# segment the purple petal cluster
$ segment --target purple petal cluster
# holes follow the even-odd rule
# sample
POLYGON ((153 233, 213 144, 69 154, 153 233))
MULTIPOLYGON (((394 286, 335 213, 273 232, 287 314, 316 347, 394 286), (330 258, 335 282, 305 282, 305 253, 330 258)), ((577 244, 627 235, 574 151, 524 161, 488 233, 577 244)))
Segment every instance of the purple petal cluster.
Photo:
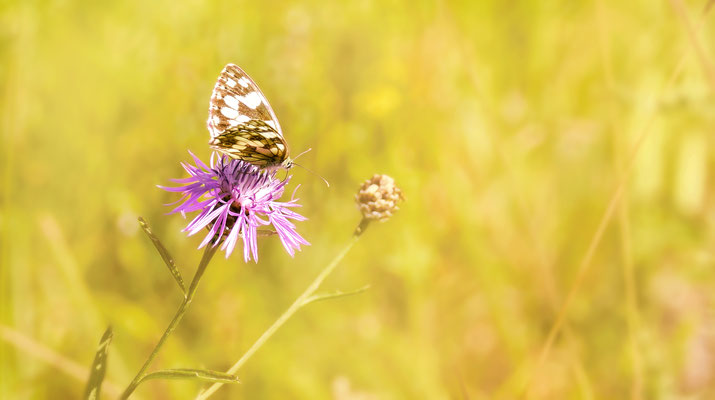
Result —
POLYGON ((194 164, 182 163, 183 167, 191 177, 171 180, 183 186, 175 187, 159 187, 168 191, 181 193, 183 197, 175 203, 182 203, 170 212, 173 213, 200 212, 183 230, 190 236, 208 228, 208 232, 198 248, 202 248, 211 242, 214 247, 223 242, 220 249, 226 251, 226 258, 232 253, 240 237, 243 243, 244 261, 258 260, 257 241, 260 227, 272 226, 290 256, 303 245, 310 245, 307 241, 297 233, 295 225, 289 220, 304 221, 306 218, 290 209, 300 206, 295 198, 285 202, 278 202, 291 176, 282 181, 276 177, 276 171, 261 170, 252 164, 225 156, 211 157, 210 168, 191 152, 194 164))

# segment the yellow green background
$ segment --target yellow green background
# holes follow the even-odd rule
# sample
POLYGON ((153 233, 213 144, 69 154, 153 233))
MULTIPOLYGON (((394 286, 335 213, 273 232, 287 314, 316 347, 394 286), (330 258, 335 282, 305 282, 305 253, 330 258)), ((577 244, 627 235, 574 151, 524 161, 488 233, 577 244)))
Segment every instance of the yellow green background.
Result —
MULTIPOLYGON (((372 287, 360 295, 315 304, 299 312, 237 373, 243 383, 219 390, 215 399, 684 399, 715 399, 715 137, 715 14, 702 18, 706 1, 376 1, 25 1, 0 3, 0 174, 0 399, 79 398, 98 340, 107 324, 114 328, 106 386, 124 387, 143 362, 181 301, 181 294, 135 219, 143 215, 173 254, 187 280, 198 263, 200 239, 179 232, 186 222, 163 205, 178 198, 155 187, 185 175, 178 162, 189 160, 188 150, 208 159, 207 105, 216 77, 226 63, 238 63, 258 82, 278 115, 293 153, 314 148, 299 161, 331 181, 330 188, 302 169, 290 170, 306 220, 297 227, 312 244, 291 259, 275 238, 260 240, 259 263, 244 263, 239 253, 212 261, 189 312, 156 360, 153 369, 188 367, 224 370, 231 366, 341 248, 360 219, 352 198, 361 182, 378 172, 393 176, 408 198, 392 221, 370 227, 325 286, 325 290, 372 287), (539 355, 571 291, 562 329, 543 358, 539 355), (603 237, 593 236, 604 221, 603 237)), ((136 399, 190 399, 205 385, 184 381, 149 381, 138 388, 136 399)))

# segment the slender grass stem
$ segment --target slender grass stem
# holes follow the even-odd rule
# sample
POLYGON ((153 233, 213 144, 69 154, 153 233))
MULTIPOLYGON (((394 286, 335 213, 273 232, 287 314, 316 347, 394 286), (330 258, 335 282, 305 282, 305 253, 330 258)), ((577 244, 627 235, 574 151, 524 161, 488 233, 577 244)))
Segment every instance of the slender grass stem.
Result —
MULTIPOLYGON (((233 375, 253 356, 278 329, 300 309, 305 305, 311 302, 314 294, 326 278, 336 267, 357 241, 368 225, 369 221, 364 218, 347 244, 336 256, 318 275, 305 290, 289 307, 255 342, 226 373, 233 375)), ((205 391, 199 393, 196 399, 201 400, 207 399, 223 385, 223 383, 218 382, 213 384, 205 391)))
MULTIPOLYGON (((586 252, 580 263, 574 280, 563 303, 560 308, 555 320, 550 329, 536 361, 528 375, 518 397, 522 399, 528 399, 531 393, 531 385, 535 377, 542 368, 548 356, 556 338, 561 331, 571 304, 577 295, 592 264, 591 262, 599 245, 604 233, 617 209, 626 187, 628 179, 634 167, 635 160, 643 144, 649 135, 652 126, 658 114, 654 112, 647 118, 634 143, 624 164, 615 189, 609 201, 608 205, 590 242, 586 252)), ((660 91, 653 96, 653 104, 657 104, 667 91, 671 89, 684 69, 688 53, 684 52, 660 91)), ((704 25, 705 17, 710 10, 709 5, 703 12, 695 31, 699 32, 704 25)))
POLYGON ((178 324, 182 319, 188 308, 192 302, 198 286, 198 284, 204 273, 210 261, 219 247, 207 246, 187 292, 183 301, 172 320, 166 329, 147 359, 134 378, 121 395, 120 399, 127 399, 133 392, 139 384, 144 376, 146 371, 151 364, 165 342, 175 329, 178 324))

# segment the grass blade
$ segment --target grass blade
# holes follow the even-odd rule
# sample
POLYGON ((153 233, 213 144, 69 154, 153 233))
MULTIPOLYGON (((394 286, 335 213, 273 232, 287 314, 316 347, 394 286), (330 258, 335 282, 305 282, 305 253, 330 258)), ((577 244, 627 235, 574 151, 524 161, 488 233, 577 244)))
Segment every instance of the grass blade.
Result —
POLYGON ((111 326, 109 326, 104 333, 101 339, 90 370, 90 375, 83 398, 89 400, 94 400, 99 399, 101 385, 104 379, 106 371, 108 349, 113 336, 111 326))
POLYGON ((147 222, 143 217, 139 217, 139 224, 150 239, 161 256, 173 277, 181 289, 184 295, 187 294, 183 278, 174 261, 168 251, 157 237, 153 233, 147 222))
POLYGON ((238 383, 239 381, 238 377, 234 375, 216 371, 196 369, 169 369, 157 371, 146 375, 139 381, 141 382, 152 379, 194 379, 203 381, 227 383, 238 383))
POLYGON ((369 289, 371 285, 366 285, 362 287, 354 290, 345 292, 338 290, 332 293, 328 293, 320 294, 313 295, 307 298, 302 304, 304 306, 314 302, 343 297, 351 296, 359 294, 369 289))

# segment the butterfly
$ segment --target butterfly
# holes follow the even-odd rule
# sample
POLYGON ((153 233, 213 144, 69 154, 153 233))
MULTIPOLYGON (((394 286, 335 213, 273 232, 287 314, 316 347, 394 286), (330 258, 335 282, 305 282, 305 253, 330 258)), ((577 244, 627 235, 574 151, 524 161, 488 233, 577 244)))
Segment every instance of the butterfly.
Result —
POLYGON ((260 168, 274 168, 279 167, 287 169, 293 167, 293 161, 289 156, 288 147, 275 113, 256 83, 237 65, 227 64, 221 72, 212 93, 207 124, 211 137, 209 144, 211 148, 234 159, 239 159, 250 163, 260 168))

